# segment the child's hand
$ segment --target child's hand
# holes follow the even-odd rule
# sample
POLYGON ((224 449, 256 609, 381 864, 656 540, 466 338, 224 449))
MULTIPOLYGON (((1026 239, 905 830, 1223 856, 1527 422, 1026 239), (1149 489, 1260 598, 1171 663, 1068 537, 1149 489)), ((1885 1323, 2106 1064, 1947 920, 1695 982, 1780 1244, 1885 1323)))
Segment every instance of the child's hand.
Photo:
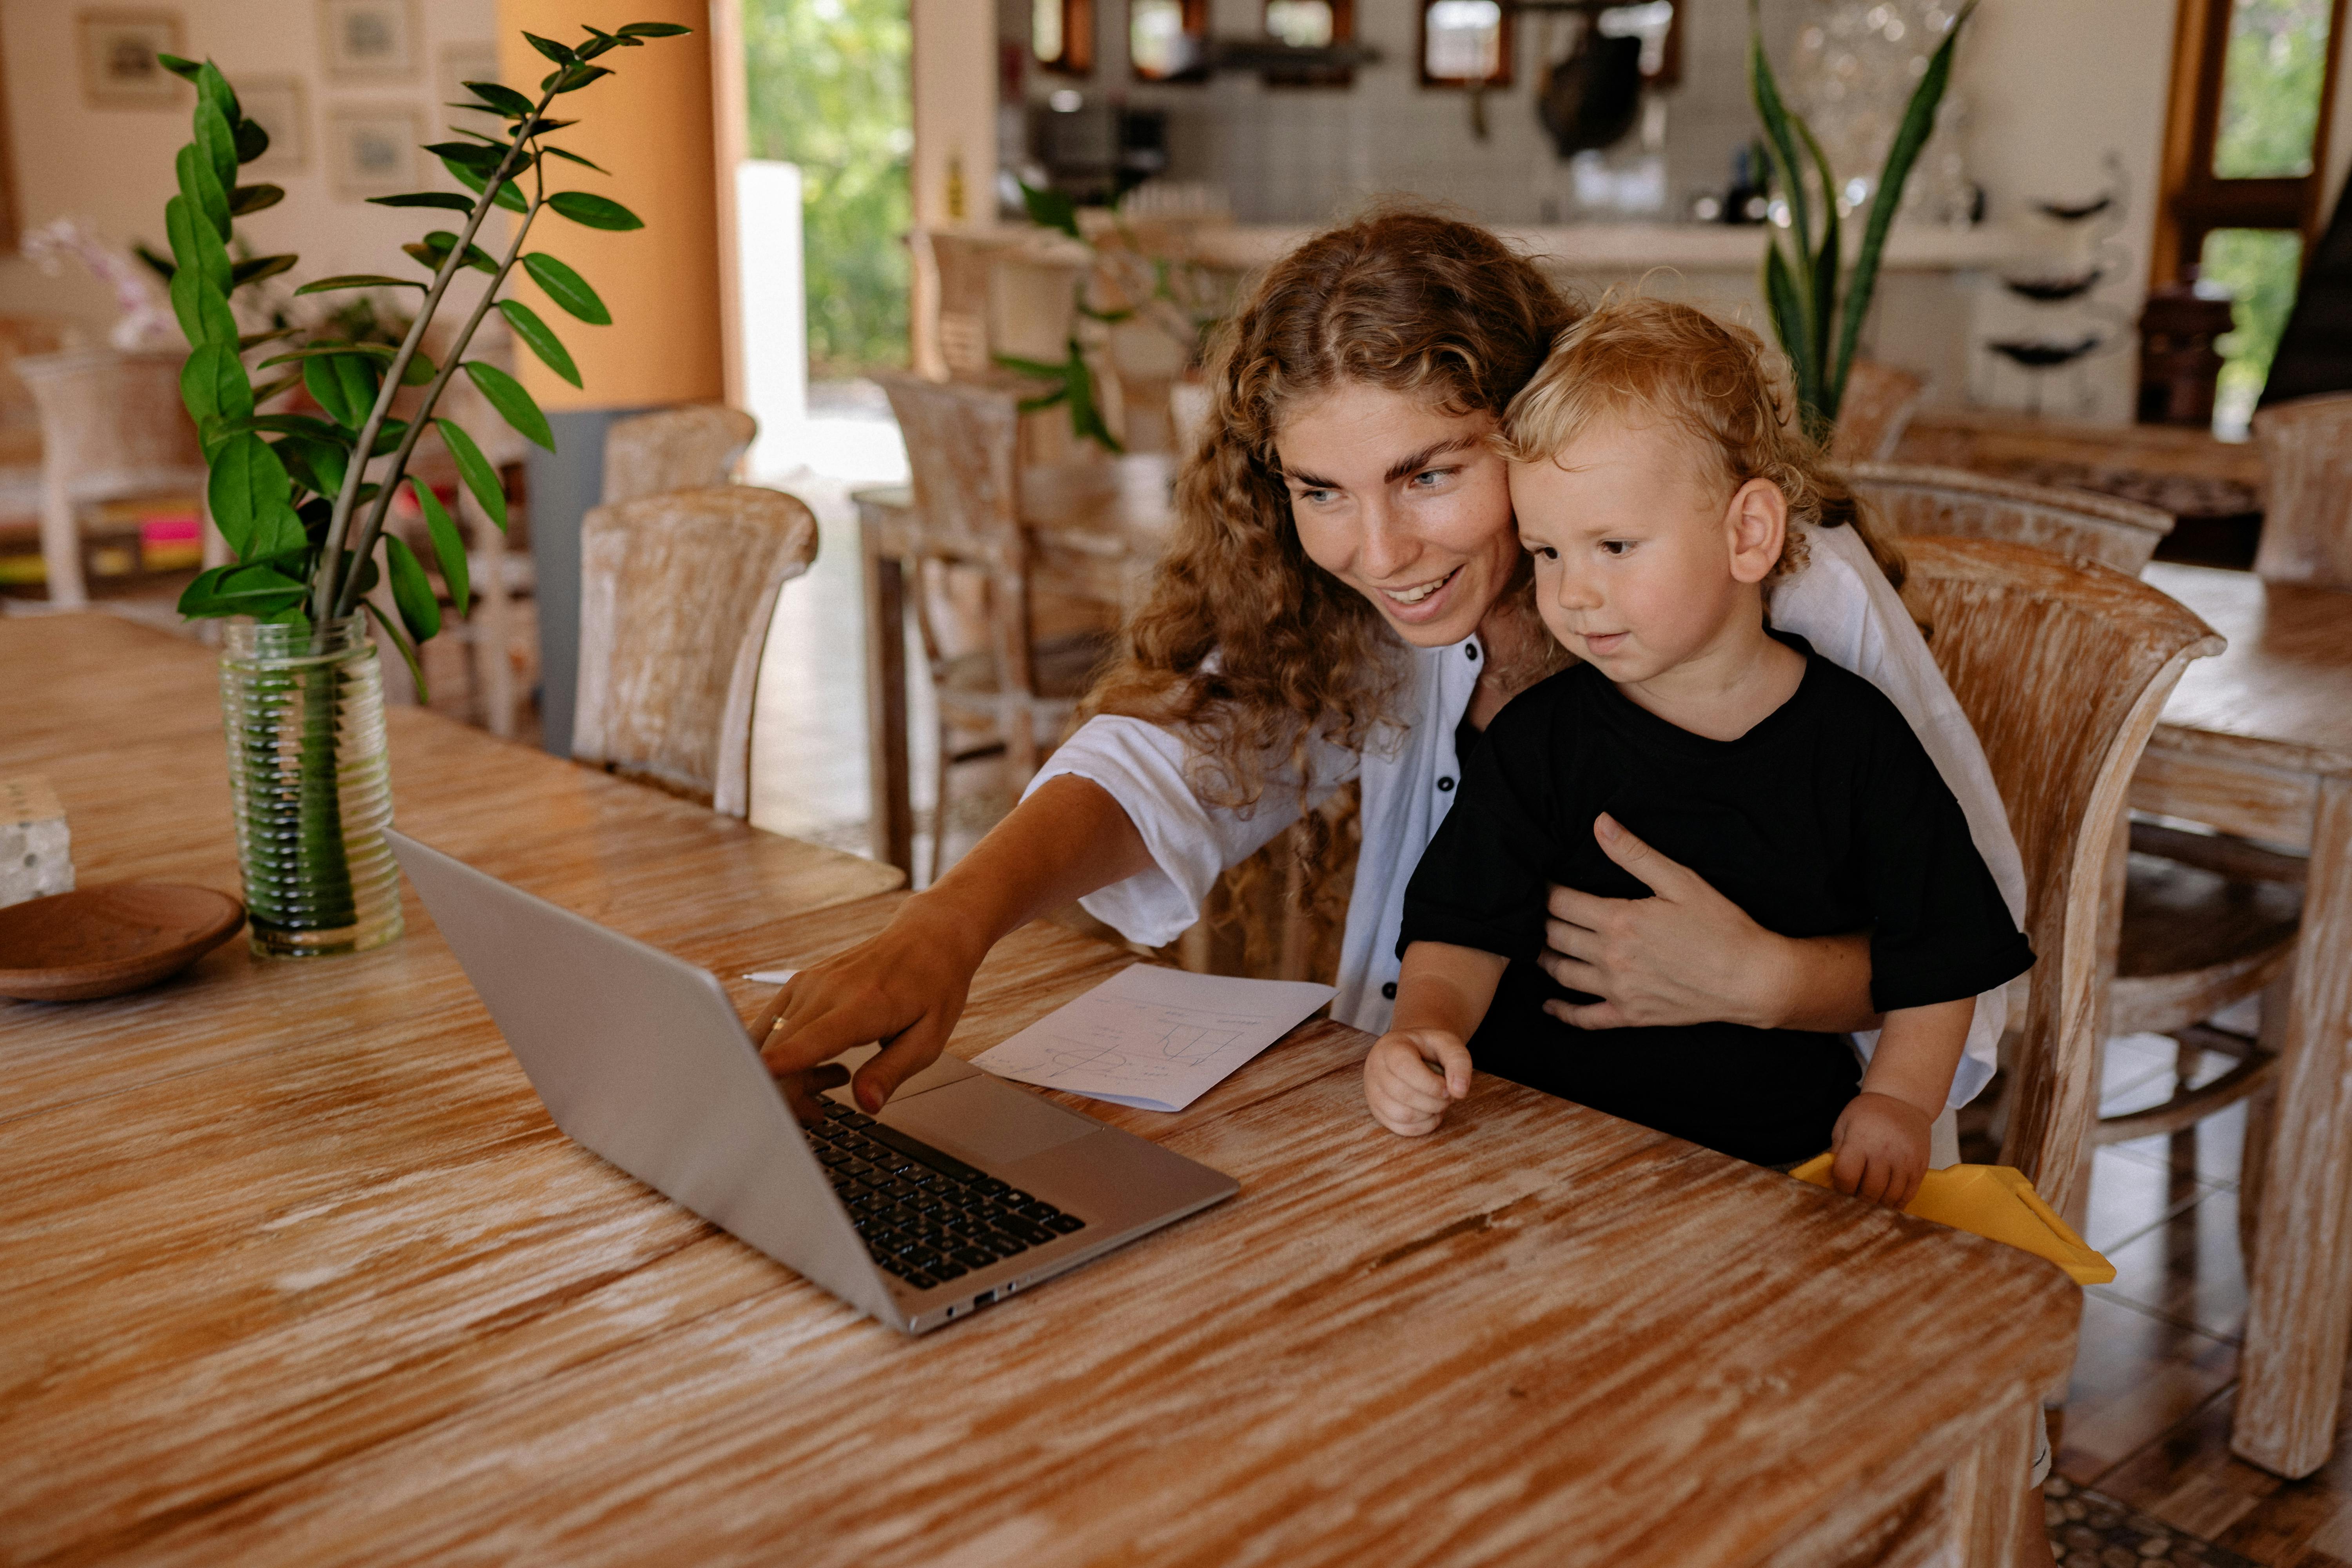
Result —
POLYGON ((1833 1130, 1832 1183, 1837 1191, 1897 1208, 1906 1205, 1916 1194, 1929 1158, 1931 1119, 1907 1101, 1888 1094, 1865 1091, 1848 1103, 1833 1130))
POLYGON ((1378 1039, 1365 1061, 1365 1089, 1368 1105, 1376 1121, 1393 1132, 1412 1137, 1432 1132, 1441 1124, 1448 1105, 1468 1093, 1472 1063, 1465 1042, 1455 1035, 1434 1029, 1392 1031, 1378 1039))

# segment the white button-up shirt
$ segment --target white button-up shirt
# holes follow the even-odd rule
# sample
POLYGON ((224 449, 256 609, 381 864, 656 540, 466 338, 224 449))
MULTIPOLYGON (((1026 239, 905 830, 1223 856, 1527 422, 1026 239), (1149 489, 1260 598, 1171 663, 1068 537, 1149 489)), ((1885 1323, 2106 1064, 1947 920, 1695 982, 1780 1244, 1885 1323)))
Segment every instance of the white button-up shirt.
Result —
MULTIPOLYGON (((1400 962, 1395 952, 1406 884, 1454 798, 1461 770, 1454 740, 1487 654, 1476 637, 1445 647, 1412 649, 1397 705, 1404 719, 1381 727, 1361 753, 1322 744, 1311 758, 1310 805, 1353 778, 1361 782, 1361 845, 1343 937, 1332 1016, 1373 1034, 1387 1028, 1400 962)), ((1185 742, 1179 733, 1131 716, 1096 716, 1055 752, 1029 787, 1067 773, 1090 779, 1116 797, 1141 836, 1156 867, 1082 899, 1086 910, 1140 944, 1162 946, 1189 929, 1219 877, 1297 820, 1302 804, 1294 778, 1275 778, 1254 807, 1235 809, 1202 805, 1187 780, 1185 742)), ((1877 685, 1905 715, 1964 810, 1975 840, 2015 919, 2023 919, 2024 880, 2021 859, 1979 743, 1902 603, 1851 529, 1811 529, 1808 566, 1776 586, 1770 604, 1773 625, 1805 637, 1820 654, 1877 685)), ((1992 1076, 2007 1013, 2003 991, 1980 995, 1948 1103, 1956 1108, 1972 1099, 1992 1076)), ((1866 1058, 1876 1036, 1854 1037, 1866 1058)))

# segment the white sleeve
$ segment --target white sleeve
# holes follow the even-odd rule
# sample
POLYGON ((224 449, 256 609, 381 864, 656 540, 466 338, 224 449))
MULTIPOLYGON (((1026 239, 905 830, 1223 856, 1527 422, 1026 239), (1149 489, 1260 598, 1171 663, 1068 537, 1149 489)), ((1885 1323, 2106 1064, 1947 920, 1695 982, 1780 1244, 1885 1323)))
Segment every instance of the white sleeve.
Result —
MULTIPOLYGON (((1155 947, 1173 941, 1195 922, 1202 901, 1224 869, 1249 857, 1298 818, 1301 800, 1294 780, 1270 775, 1263 798, 1254 806, 1240 809, 1203 805, 1186 778, 1186 748, 1180 735, 1146 721, 1118 714, 1093 717, 1052 753, 1024 795, 1055 777, 1074 774, 1097 784, 1117 800, 1142 837, 1156 868, 1081 898, 1080 906, 1134 942, 1155 947)), ((1356 755, 1326 746, 1318 753, 1318 775, 1307 801, 1316 803, 1355 773, 1356 755)))
MULTIPOLYGON (((1803 636, 1823 657, 1868 679, 1894 701, 1927 751, 1968 817, 1973 843, 1993 876, 2013 919, 2022 922, 2025 904, 2023 868, 2003 805, 1973 728, 1947 684, 1902 601, 1851 528, 1808 529, 1811 555, 1806 568, 1777 587, 1770 603, 1773 626, 1803 636)), ((1964 1057, 1957 1073, 1948 1104, 1956 1108, 1975 1098, 1998 1068, 1998 1044, 2007 1022, 2005 988, 1979 995, 1964 1057)), ((1855 1037, 1866 1058, 1876 1038, 1874 1032, 1855 1037)))

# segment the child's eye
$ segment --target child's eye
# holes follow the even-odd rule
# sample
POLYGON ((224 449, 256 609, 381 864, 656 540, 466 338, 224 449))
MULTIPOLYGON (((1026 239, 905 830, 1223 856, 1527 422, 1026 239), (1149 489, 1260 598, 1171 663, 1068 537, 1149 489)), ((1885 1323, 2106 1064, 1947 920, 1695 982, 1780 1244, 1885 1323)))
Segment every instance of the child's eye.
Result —
POLYGON ((1559 558, 1557 551, 1554 547, 1541 545, 1528 545, 1524 547, 1536 558, 1547 561, 1555 561, 1559 558))
POLYGON ((1622 540, 1606 540, 1601 542, 1600 547, 1604 553, 1612 557, 1621 557, 1630 552, 1635 542, 1622 540))

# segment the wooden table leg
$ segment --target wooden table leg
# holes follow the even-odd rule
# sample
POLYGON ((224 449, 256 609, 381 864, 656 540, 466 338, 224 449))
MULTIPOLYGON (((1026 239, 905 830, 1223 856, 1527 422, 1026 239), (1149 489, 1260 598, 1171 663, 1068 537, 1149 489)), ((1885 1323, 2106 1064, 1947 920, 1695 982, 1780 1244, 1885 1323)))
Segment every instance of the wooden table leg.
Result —
POLYGON ((2291 1479, 2309 1475, 2329 1458, 2352 1325, 2352 776, 2321 780, 2297 962, 2280 1073, 2275 1130, 2264 1178, 2231 1447, 2239 1458, 2291 1479))
POLYGON ((871 847, 875 858, 913 875, 913 823, 908 758, 904 574, 901 560, 883 549, 880 526, 861 504, 860 525, 866 619, 871 847))

